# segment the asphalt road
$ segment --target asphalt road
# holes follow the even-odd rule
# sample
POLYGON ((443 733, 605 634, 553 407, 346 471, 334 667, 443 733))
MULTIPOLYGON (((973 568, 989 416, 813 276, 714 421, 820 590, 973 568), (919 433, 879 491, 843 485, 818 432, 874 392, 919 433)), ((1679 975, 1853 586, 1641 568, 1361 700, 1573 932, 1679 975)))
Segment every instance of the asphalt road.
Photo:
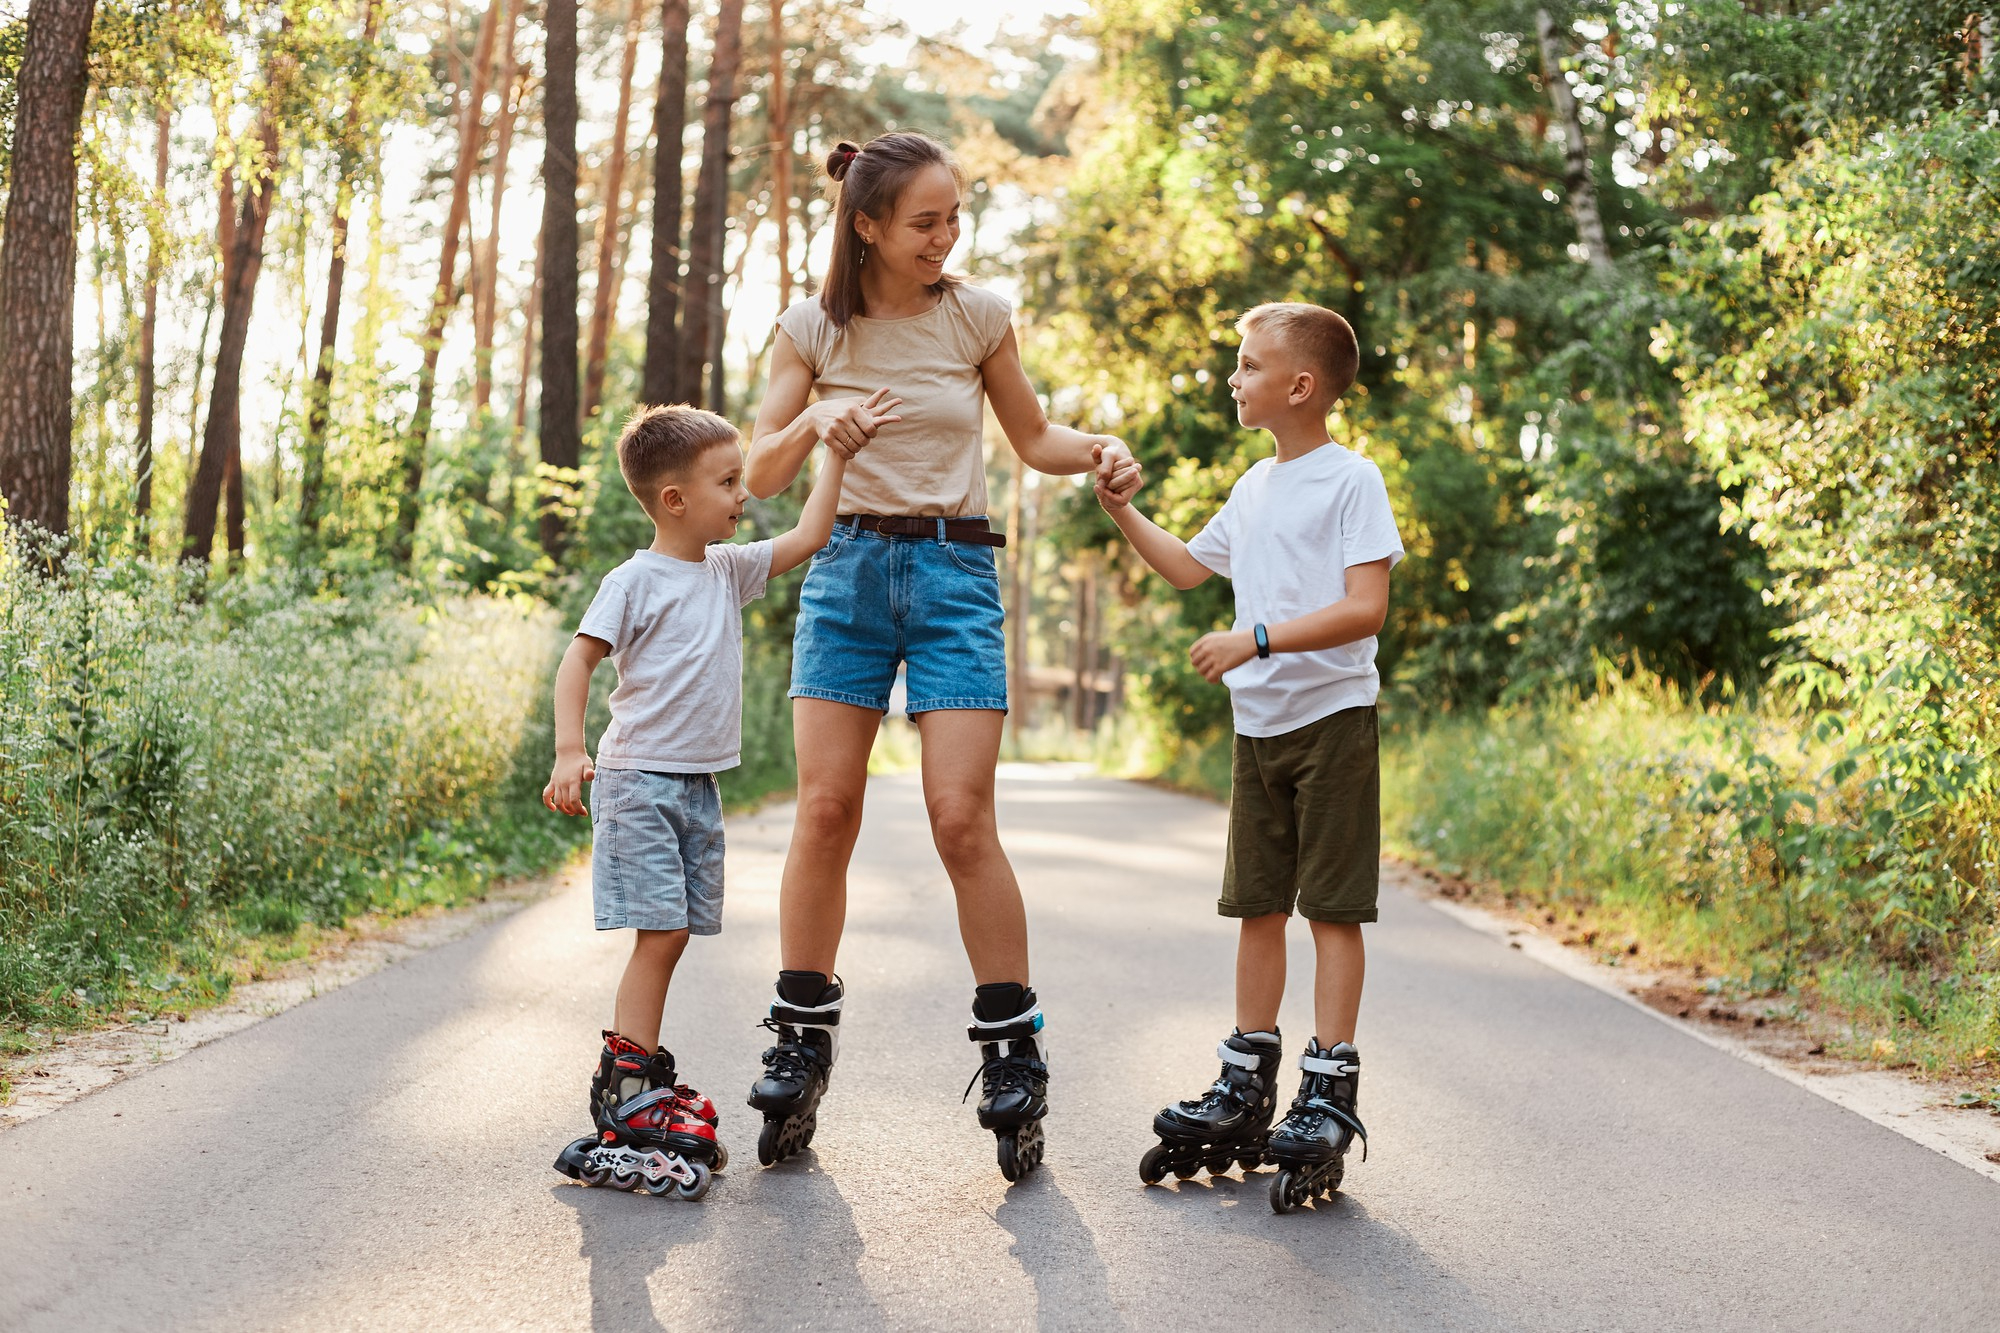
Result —
MULTIPOLYGON (((1023 769, 1005 773, 1000 818, 1027 889, 1054 1073, 1047 1165, 1010 1189, 959 1093, 977 1061, 962 1032, 971 988, 913 777, 877 780, 857 861, 843 965, 850 996, 843 1051, 812 1153, 772 1171, 755 1166, 756 1115, 740 1105, 766 1036, 756 1028, 776 963, 776 882, 790 808, 733 824, 725 933, 693 944, 671 1003, 669 1040, 689 1077, 717 1097, 736 1164, 695 1204, 571 1185, 548 1165, 584 1124, 584 1086, 622 959, 619 937, 595 934, 582 886, 0 1136, 0 1328, 1071 1329, 1994 1328, 2000 1315, 2000 1186, 1526 958, 1395 891, 1371 931, 1361 1107, 1374 1143, 1337 1203, 1279 1218, 1266 1205, 1268 1173, 1143 1188, 1135 1172, 1155 1109, 1206 1084, 1229 1017, 1232 930, 1212 912, 1225 822, 1216 806, 1140 786, 1023 769)), ((1305 938, 1295 930, 1288 1047, 1307 1035, 1305 938)))

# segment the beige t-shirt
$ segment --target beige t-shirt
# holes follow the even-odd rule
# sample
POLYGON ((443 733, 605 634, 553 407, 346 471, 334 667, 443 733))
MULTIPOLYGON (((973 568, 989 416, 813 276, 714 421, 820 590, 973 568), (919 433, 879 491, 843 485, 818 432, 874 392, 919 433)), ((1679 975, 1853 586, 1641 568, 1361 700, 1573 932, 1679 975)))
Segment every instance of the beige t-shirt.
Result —
POLYGON ((866 395, 885 387, 904 401, 896 410, 903 420, 887 424, 846 468, 839 512, 895 516, 952 517, 987 513, 983 434, 984 384, 979 366, 999 348, 1010 326, 1011 304, 1006 298, 971 285, 948 288, 930 311, 897 320, 855 316, 844 331, 829 321, 816 295, 793 304, 778 320, 813 374, 819 398, 866 395))

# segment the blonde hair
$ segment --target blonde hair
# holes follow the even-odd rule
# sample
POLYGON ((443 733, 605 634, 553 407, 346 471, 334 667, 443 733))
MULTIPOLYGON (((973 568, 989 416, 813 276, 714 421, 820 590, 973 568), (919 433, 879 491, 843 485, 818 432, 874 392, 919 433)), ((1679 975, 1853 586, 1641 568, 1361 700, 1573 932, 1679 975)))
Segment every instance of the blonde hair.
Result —
POLYGON ((662 484, 683 475, 707 449, 723 444, 737 445, 741 435, 728 421, 710 412, 685 405, 651 406, 636 408, 626 422, 617 445, 620 470, 630 490, 648 512, 662 484))
POLYGON ((1336 312, 1311 304, 1294 302, 1276 302, 1259 305, 1243 315, 1235 325, 1240 335, 1265 330, 1288 351, 1303 360, 1305 369, 1313 375, 1323 405, 1329 408, 1351 387, 1358 369, 1358 343, 1350 324, 1336 312))

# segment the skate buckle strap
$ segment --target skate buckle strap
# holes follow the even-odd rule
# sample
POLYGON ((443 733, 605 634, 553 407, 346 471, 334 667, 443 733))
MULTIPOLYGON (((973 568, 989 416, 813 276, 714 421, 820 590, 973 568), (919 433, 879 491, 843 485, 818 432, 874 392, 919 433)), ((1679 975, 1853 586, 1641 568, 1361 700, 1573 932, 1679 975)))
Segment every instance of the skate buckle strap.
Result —
POLYGON ((1260 1067, 1261 1061, 1257 1055, 1234 1049, 1225 1041, 1218 1045, 1218 1055, 1227 1064, 1254 1071, 1260 1067))
POLYGON ((1010 1019, 990 1023, 975 1018, 967 1029, 968 1039, 979 1042, 1030 1040, 1035 1039, 1045 1024, 1041 1008, 1037 1006, 1026 1013, 1010 1019))
POLYGON ((770 1017, 779 1022, 796 1026, 825 1027, 829 1028, 837 1026, 840 1020, 842 1000, 836 1000, 827 1005, 812 1007, 795 1006, 781 1000, 774 1000, 770 1008, 770 1017))
POLYGON ((1323 1098, 1314 1097, 1305 1102, 1306 1109, 1333 1119, 1353 1132, 1363 1143, 1363 1161, 1367 1161, 1368 1149, 1368 1137, 1364 1126, 1357 1116, 1334 1103, 1323 1098))
POLYGON ((1358 1061, 1347 1061, 1333 1056, 1317 1057, 1309 1055, 1301 1055, 1297 1066, 1302 1070, 1314 1073, 1344 1076, 1358 1074, 1359 1066, 1358 1061))

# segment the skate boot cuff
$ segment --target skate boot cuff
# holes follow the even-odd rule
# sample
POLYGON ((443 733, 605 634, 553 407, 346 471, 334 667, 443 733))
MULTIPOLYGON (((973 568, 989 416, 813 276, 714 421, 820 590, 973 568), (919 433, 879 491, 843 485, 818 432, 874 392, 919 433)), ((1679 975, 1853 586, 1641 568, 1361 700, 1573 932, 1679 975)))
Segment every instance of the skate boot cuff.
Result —
MULTIPOLYGON (((839 1026, 845 993, 837 993, 831 1000, 816 1006, 793 1005, 780 997, 771 1003, 769 1018, 764 1021, 763 1026, 779 1033, 782 1043, 786 1038, 785 1028, 801 1037, 810 1030, 823 1035, 825 1046, 823 1053, 826 1067, 830 1069, 837 1057, 839 1040, 839 1026)), ((813 1043, 801 1042, 801 1048, 817 1052, 818 1048, 813 1043)))
POLYGON ((1002 1056, 1012 1054, 1016 1043, 1030 1043, 1038 1057, 1042 1054, 1043 1041, 1040 1035, 1044 1026, 1044 1016, 1040 1005, 1036 1004, 1025 1012, 1008 1019, 989 1022, 975 1017, 967 1029, 968 1038, 975 1042, 1000 1044, 1003 1049, 999 1052, 1002 1056))
POLYGON ((643 1059, 650 1059, 650 1053, 643 1047, 613 1030, 606 1029, 601 1032, 604 1046, 615 1056, 635 1055, 643 1059))

